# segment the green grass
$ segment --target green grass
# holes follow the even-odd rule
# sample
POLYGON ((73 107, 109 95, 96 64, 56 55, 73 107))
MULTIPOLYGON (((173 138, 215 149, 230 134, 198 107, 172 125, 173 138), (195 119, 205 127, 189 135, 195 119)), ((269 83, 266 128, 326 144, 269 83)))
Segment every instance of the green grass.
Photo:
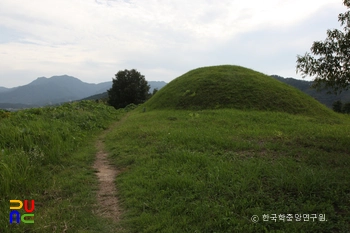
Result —
POLYGON ((219 66, 196 69, 176 79, 163 88, 142 106, 129 105, 125 110, 117 111, 111 107, 89 101, 67 104, 61 106, 25 110, 17 112, 0 111, 0 232, 114 232, 122 226, 124 232, 291 232, 350 232, 350 115, 341 115, 331 111, 311 98, 292 88, 260 73, 237 66, 219 66), (95 158, 95 146, 96 136, 129 110, 134 110, 106 136, 105 142, 110 153, 110 159, 120 170, 116 182, 121 208, 124 212, 118 225, 95 215, 97 180, 92 165, 95 158), (35 199, 35 224, 9 224, 9 199, 35 199), (308 221, 277 222, 261 220, 267 214, 325 214, 327 221, 308 221), (256 224, 250 220, 255 214, 261 219, 256 224))
MULTIPOLYGON (((2 111, 0 122, 0 232, 113 232, 115 225, 95 215, 97 179, 92 168, 92 164, 95 158, 95 135, 108 127, 110 123, 117 120, 123 113, 105 105, 87 101, 68 103, 58 107, 49 107, 25 110, 11 113, 2 111), (9 224, 10 199, 26 200, 35 200, 34 224, 9 224)), ((24 213, 23 209, 19 212, 24 213)))
POLYGON ((193 110, 226 108, 245 109, 285 112, 296 114, 329 116, 334 114, 328 108, 295 88, 278 81, 273 78, 258 72, 243 67, 228 65, 222 65, 195 69, 188 72, 172 81, 156 93, 144 106, 149 109, 189 109, 193 110))
POLYGON ((122 172, 117 178, 117 186, 123 208, 126 210, 122 223, 127 232, 350 232, 350 169, 350 120, 348 116, 325 117, 321 120, 313 117, 283 113, 228 109, 193 111, 187 110, 158 110, 142 112, 142 105, 117 129, 109 134, 106 142, 114 162, 122 172), (300 222, 262 221, 262 214, 326 214, 326 222, 300 222), (260 219, 259 223, 252 223, 250 219, 252 215, 258 215, 260 219))

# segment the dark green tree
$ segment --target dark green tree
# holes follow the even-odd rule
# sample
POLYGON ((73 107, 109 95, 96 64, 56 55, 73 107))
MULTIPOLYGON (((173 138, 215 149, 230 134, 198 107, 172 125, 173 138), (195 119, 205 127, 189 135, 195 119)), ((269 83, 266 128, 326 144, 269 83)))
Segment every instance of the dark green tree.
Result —
POLYGON ((348 102, 344 104, 342 110, 343 114, 344 113, 350 114, 350 102, 348 102))
POLYGON ((116 109, 125 107, 130 104, 139 104, 145 102, 148 96, 150 87, 142 74, 133 68, 132 70, 128 70, 120 71, 115 75, 115 79, 113 79, 113 83, 112 88, 108 90, 108 104, 115 107, 116 109))
POLYGON ((335 101, 332 105, 333 110, 336 112, 337 112, 341 113, 342 111, 342 106, 343 106, 341 101, 339 100, 337 101, 335 101))
POLYGON ((148 93, 148 95, 147 100, 151 98, 151 97, 155 95, 155 93, 159 90, 156 88, 154 88, 152 93, 148 93))
POLYGON ((158 88, 154 88, 152 93, 152 97, 154 95, 158 92, 158 88))
MULTIPOLYGON (((311 52, 315 55, 315 57, 308 53, 303 56, 297 55, 297 72, 300 72, 304 77, 309 76, 315 77, 313 87, 319 89, 331 89, 335 93, 339 93, 343 90, 347 90, 350 85, 350 11, 338 15, 338 20, 344 28, 344 31, 336 29, 331 30, 327 30, 327 37, 325 41, 318 41, 314 42, 311 48, 311 52)), ((349 10, 350 6, 350 0, 344 0, 343 3, 349 10)))

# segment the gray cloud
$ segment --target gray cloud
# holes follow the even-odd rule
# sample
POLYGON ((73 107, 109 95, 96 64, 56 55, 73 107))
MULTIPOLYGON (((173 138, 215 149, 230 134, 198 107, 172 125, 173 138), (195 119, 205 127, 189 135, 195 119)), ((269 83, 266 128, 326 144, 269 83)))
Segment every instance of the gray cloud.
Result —
POLYGON ((85 81, 94 83, 108 81, 120 70, 135 68, 145 75, 148 80, 163 80, 167 82, 191 69, 204 66, 224 64, 235 64, 245 66, 269 74, 276 74, 295 77, 295 65, 296 55, 308 51, 313 41, 325 39, 327 28, 338 27, 337 14, 346 10, 340 3, 334 3, 330 0, 309 1, 316 7, 308 9, 305 1, 298 0, 274 1, 244 3, 229 0, 217 1, 163 1, 151 0, 147 1, 93 0, 84 2, 71 0, 49 1, 38 0, 31 4, 21 1, 4 0, 0 13, 0 29, 2 36, 0 40, 0 86, 10 87, 24 84, 40 76, 50 76, 64 74, 72 75, 85 81))

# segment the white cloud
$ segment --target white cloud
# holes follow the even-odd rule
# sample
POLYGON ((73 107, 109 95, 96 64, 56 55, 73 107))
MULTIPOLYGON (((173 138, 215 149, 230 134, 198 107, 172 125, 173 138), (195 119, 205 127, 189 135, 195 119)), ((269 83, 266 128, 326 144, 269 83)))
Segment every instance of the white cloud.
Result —
MULTIPOLYGON (((336 14, 331 16, 336 22, 337 14, 346 10, 340 2, 334 3, 334 0, 303 1, 299 0, 254 0, 250 1, 226 0, 219 1, 209 0, 178 1, 162 0, 135 1, 109 0, 34 0, 29 2, 22 0, 2 0, 0 11, 0 31, 3 27, 4 40, 0 40, 0 86, 11 86, 24 84, 17 75, 27 70, 27 79, 36 79, 32 75, 40 74, 49 76, 67 73, 89 82, 109 81, 118 70, 129 68, 136 68, 151 80, 163 80, 168 81, 185 72, 198 66, 224 64, 241 63, 257 70, 262 67, 266 70, 270 70, 272 66, 261 62, 283 54, 286 48, 291 55, 295 50, 295 56, 308 40, 304 37, 291 40, 286 36, 280 36, 284 40, 272 42, 273 36, 261 33, 267 30, 274 33, 281 31, 288 35, 288 29, 298 33, 295 27, 302 24, 311 15, 316 18, 318 12, 326 7, 336 14), (229 53, 238 53, 239 57, 232 57, 229 53)), ((306 49, 312 45, 310 41, 306 49)))

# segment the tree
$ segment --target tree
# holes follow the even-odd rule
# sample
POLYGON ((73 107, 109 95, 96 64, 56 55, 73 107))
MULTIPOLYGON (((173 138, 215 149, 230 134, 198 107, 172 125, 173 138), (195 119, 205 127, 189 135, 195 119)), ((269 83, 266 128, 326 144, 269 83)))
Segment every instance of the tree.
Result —
POLYGON ((120 71, 115 75, 115 79, 113 79, 113 83, 112 88, 108 90, 108 104, 113 105, 116 109, 123 108, 130 104, 139 104, 144 102, 147 98, 150 87, 142 74, 133 68, 132 70, 128 70, 120 71))
POLYGON ((343 107, 342 112, 345 113, 350 114, 350 102, 348 102, 344 104, 343 107))
POLYGON ((157 88, 154 88, 152 93, 148 93, 148 95, 147 100, 151 98, 151 97, 155 95, 158 90, 157 88))
MULTIPOLYGON (((324 41, 318 41, 314 42, 311 48, 311 51, 316 57, 311 56, 308 52, 303 56, 297 55, 297 72, 300 71, 305 79, 306 76, 315 76, 313 87, 318 89, 327 88, 325 89, 331 88, 335 94, 344 90, 348 90, 350 85, 350 14, 350 10, 340 15, 339 13, 338 20, 344 28, 344 32, 337 29, 331 30, 327 30, 327 39, 324 41)), ((344 0, 344 4, 349 10, 350 6, 350 0, 344 0)))
POLYGON ((335 101, 332 105, 334 111, 340 113, 342 112, 342 107, 343 105, 341 101, 339 100, 337 101, 335 101))
POLYGON ((152 93, 152 97, 154 95, 158 92, 158 88, 154 88, 152 93))

